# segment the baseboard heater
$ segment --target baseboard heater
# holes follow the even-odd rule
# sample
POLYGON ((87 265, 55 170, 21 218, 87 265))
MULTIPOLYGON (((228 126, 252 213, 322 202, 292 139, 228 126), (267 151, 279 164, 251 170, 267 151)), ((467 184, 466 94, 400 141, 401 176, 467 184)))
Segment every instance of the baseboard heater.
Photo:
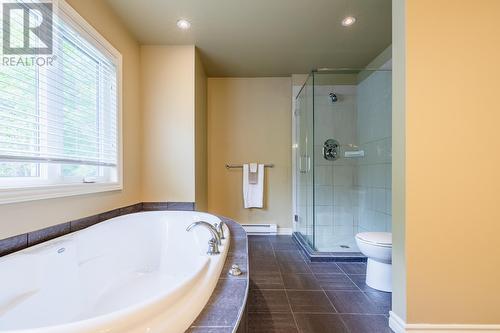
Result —
POLYGON ((247 234, 254 235, 264 234, 273 235, 277 234, 277 225, 275 224, 242 224, 242 226, 247 233, 247 234))

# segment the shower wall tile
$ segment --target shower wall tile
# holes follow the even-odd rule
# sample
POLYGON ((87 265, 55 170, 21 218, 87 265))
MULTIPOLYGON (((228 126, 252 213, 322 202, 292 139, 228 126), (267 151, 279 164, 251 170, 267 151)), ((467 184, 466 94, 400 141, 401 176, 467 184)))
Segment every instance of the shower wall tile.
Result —
POLYGON ((357 250, 354 239, 356 233, 362 231, 391 231, 391 156, 391 73, 377 72, 366 78, 357 85, 323 85, 315 87, 314 162, 315 169, 314 188, 315 200, 316 244, 318 248, 331 248, 342 251, 340 244, 349 245, 353 250, 357 250), (347 159, 342 156, 337 161, 326 161, 322 155, 322 144, 328 137, 340 141, 342 153, 347 150, 362 149, 366 153, 363 159, 347 159), (332 103, 328 94, 333 91, 340 97, 338 102, 332 103))
POLYGON ((345 226, 339 226, 335 225, 334 228, 334 232, 337 237, 347 236, 351 236, 354 237, 354 230, 352 224, 350 227, 349 225, 345 226))
POLYGON ((386 213, 386 190, 382 188, 373 188, 372 190, 371 188, 372 196, 371 209, 381 212, 386 213))
POLYGON ((353 168, 349 166, 345 166, 341 165, 339 166, 335 166, 333 170, 333 181, 334 185, 341 186, 346 186, 351 187, 354 185, 353 180, 353 168))
POLYGON ((385 188, 390 189, 392 189, 392 169, 391 164, 386 164, 385 173, 386 171, 385 182, 385 188))
POLYGON ((323 205, 332 206, 333 204, 333 187, 331 186, 315 186, 315 204, 318 205, 323 205))
POLYGON ((333 130, 334 138, 343 146, 356 143, 356 129, 355 131, 356 123, 355 107, 353 103, 351 105, 343 107, 338 107, 333 114, 334 115, 333 124, 333 130))
POLYGON ((333 224, 333 206, 329 205, 324 205, 322 206, 317 206, 315 209, 316 218, 315 221, 316 225, 323 226, 329 226, 333 224))
POLYGON ((390 215, 385 215, 385 219, 386 231, 388 232, 392 232, 392 216, 390 215))
POLYGON ((325 141, 330 138, 334 138, 334 133, 335 133, 333 124, 335 120, 335 113, 331 110, 323 110, 325 111, 315 113, 314 134, 314 139, 317 144, 322 146, 325 141))
POLYGON ((354 206, 353 199, 353 191, 352 187, 346 186, 334 186, 334 199, 333 204, 336 206, 345 206, 350 207, 354 206))
POLYGON ((369 142, 360 144, 360 149, 364 151, 364 158, 358 160, 359 164, 391 163, 391 146, 392 142, 390 137, 386 137, 379 140, 369 142))
POLYGON ((333 211, 333 217, 334 225, 337 226, 351 226, 351 228, 354 224, 354 214, 352 208, 347 208, 340 206, 334 206, 333 211))
POLYGON ((372 175, 373 187, 384 188, 386 185, 386 180, 387 174, 386 170, 387 166, 386 164, 374 164, 369 166, 372 175))
POLYGON ((334 166, 331 165, 327 166, 315 166, 315 174, 314 174, 316 182, 314 182, 318 185, 333 185, 333 167, 334 166))
POLYGON ((391 231, 391 160, 392 156, 391 119, 391 72, 375 72, 360 83, 357 92, 357 124, 360 149, 364 150, 365 154, 364 158, 357 160, 358 164, 356 184, 358 191, 358 200, 356 221, 359 231, 391 231))
POLYGON ((356 85, 322 85, 315 88, 315 114, 314 157, 315 173, 314 177, 315 189, 315 201, 316 247, 327 249, 336 241, 344 240, 349 237, 354 237, 354 230, 355 221, 353 209, 357 204, 357 199, 354 187, 357 181, 357 162, 353 159, 347 159, 342 156, 344 151, 353 149, 352 147, 357 145, 356 85), (322 146, 325 140, 332 138, 338 140, 341 146, 341 157, 334 161, 324 160, 322 153, 322 146), (332 104, 329 94, 333 91, 338 94, 339 101, 332 104), (335 228, 339 229, 341 234, 337 235, 335 228))
POLYGON ((378 212, 371 210, 365 210, 360 212, 358 226, 365 231, 386 231, 387 227, 387 221, 388 215, 383 213, 378 212))
POLYGON ((388 189, 385 191, 386 199, 386 209, 385 213, 389 215, 391 215, 392 211, 392 190, 388 189))
POLYGON ((391 132, 391 114, 392 110, 391 91, 391 72, 376 72, 371 75, 360 83, 357 90, 358 121, 359 139, 360 143, 363 143, 378 140, 382 138, 389 137, 391 132))
POLYGON ((321 244, 321 248, 322 247, 328 246, 328 245, 332 240, 334 236, 334 226, 332 225, 327 225, 325 226, 317 226, 315 229, 316 233, 315 238, 317 244, 321 244))

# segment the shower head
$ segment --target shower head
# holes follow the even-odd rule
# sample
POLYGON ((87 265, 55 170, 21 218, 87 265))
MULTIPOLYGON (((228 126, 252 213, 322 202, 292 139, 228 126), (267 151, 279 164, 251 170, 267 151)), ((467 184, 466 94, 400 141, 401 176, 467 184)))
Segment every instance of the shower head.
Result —
POLYGON ((329 96, 331 99, 332 103, 334 103, 338 101, 338 99, 337 95, 333 92, 332 91, 329 95, 329 96))

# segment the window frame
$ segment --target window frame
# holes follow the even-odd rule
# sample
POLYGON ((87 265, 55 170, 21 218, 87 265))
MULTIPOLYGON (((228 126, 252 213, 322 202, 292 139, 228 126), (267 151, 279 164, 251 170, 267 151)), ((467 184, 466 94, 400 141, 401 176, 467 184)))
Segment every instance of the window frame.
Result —
MULTIPOLYGON (((94 28, 81 16, 64 0, 55 0, 54 15, 57 15, 68 24, 79 34, 88 40, 92 40, 92 44, 103 53, 112 56, 116 65, 116 88, 117 108, 116 112, 117 120, 117 154, 116 181, 104 181, 92 183, 72 183, 74 182, 64 183, 48 184, 40 179, 40 176, 29 179, 24 179, 13 177, 7 180, 13 184, 10 188, 0 188, 0 204, 4 204, 27 201, 55 198, 112 191, 119 191, 123 190, 123 151, 122 128, 122 54, 117 50, 94 28)), ((62 169, 63 164, 52 165, 39 163, 40 174, 46 174, 48 169, 53 168, 58 168, 62 169)))

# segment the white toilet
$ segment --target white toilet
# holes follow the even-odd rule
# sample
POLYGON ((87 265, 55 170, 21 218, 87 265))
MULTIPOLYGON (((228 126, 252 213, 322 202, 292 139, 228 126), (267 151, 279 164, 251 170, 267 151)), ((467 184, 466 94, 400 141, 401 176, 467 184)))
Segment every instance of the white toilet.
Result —
POLYGON ((366 283, 369 287, 382 291, 388 292, 392 292, 392 234, 387 232, 362 232, 364 233, 359 233, 355 236, 356 242, 361 252, 368 258, 367 262, 366 283))

